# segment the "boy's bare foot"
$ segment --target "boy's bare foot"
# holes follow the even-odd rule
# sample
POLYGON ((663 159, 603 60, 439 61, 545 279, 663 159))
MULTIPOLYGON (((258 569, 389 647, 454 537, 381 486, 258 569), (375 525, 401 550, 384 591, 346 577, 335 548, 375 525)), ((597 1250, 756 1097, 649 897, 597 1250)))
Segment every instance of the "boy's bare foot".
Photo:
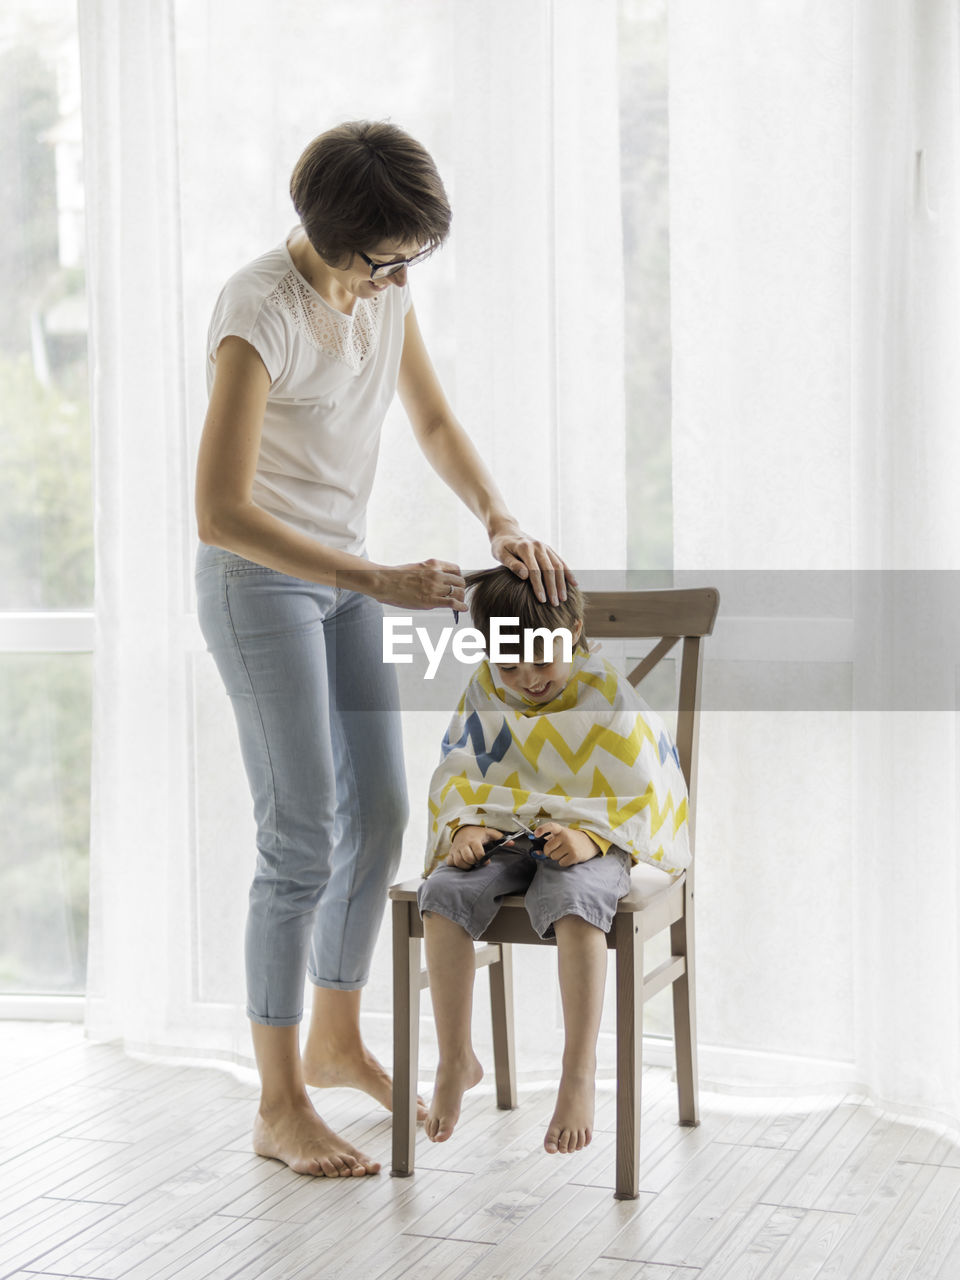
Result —
POLYGON ((483 1077, 483 1069, 475 1055, 471 1053, 468 1057, 447 1063, 442 1060, 438 1065, 433 1095, 428 1116, 425 1123, 425 1133, 432 1142, 444 1142, 450 1137, 459 1118, 462 1097, 465 1092, 479 1083, 483 1077))
POLYGON ((556 1106, 544 1140, 544 1148, 549 1153, 571 1153, 587 1146, 591 1142, 595 1099, 595 1073, 569 1073, 564 1071, 561 1076, 556 1106))
MULTIPOLYGON (((302 1064, 306 1084, 311 1087, 353 1087, 367 1093, 388 1110, 392 1110, 392 1079, 380 1063, 362 1044, 348 1052, 328 1048, 322 1052, 312 1051, 308 1041, 303 1053, 302 1064)), ((417 1120, 420 1124, 427 1119, 427 1109, 422 1097, 417 1097, 417 1120)))
POLYGON ((253 1149, 259 1155, 280 1160, 298 1173, 329 1177, 359 1177, 380 1172, 380 1164, 372 1160, 336 1134, 323 1121, 307 1100, 281 1110, 266 1113, 262 1107, 255 1118, 253 1133, 253 1149))

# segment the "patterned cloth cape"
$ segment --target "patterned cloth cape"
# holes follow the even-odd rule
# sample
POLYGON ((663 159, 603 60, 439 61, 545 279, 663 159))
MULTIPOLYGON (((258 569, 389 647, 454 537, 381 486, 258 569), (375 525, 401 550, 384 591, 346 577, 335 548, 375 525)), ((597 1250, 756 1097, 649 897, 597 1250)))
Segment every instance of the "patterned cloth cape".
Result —
POLYGON ((570 678, 561 693, 546 704, 535 704, 503 686, 487 660, 479 665, 461 698, 442 743, 442 758, 431 779, 425 876, 446 858, 454 832, 462 825, 490 826, 507 832, 519 823, 532 829, 549 819, 596 835, 604 853, 611 843, 630 853, 633 862, 644 861, 675 875, 690 864, 687 793, 677 751, 659 718, 608 661, 598 655, 575 653, 570 678))

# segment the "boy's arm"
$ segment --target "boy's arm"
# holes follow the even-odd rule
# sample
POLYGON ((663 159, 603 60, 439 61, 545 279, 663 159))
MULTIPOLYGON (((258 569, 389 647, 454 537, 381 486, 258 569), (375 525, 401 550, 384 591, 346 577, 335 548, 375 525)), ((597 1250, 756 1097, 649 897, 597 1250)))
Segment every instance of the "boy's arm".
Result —
POLYGON ((605 855, 613 843, 612 841, 602 836, 587 828, 579 828, 574 829, 583 831, 598 846, 601 855, 605 855))

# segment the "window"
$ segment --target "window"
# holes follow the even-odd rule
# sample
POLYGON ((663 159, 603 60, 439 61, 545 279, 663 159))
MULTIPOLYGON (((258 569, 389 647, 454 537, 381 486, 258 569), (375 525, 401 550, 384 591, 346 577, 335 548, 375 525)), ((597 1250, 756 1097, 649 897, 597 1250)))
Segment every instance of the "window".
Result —
POLYGON ((0 823, 5 836, 0 854, 0 996, 81 993, 85 982, 88 876, 93 550, 89 416, 87 388, 82 166, 79 73, 75 6, 67 0, 19 0, 5 6, 0 29, 0 271, 6 287, 0 315, 0 823))
MULTIPOLYGON (((326 7, 319 18, 299 3, 288 8, 286 22, 263 25, 260 0, 237 5, 229 58, 207 7, 178 0, 172 6, 176 30, 176 106, 181 128, 176 168, 183 302, 178 308, 188 427, 195 433, 203 417, 203 332, 218 288, 234 268, 291 227, 286 176, 311 131, 358 114, 393 118, 430 146, 450 187, 460 234, 416 279, 418 310, 445 385, 486 452, 509 458, 524 443, 534 460, 550 440, 553 263, 543 253, 529 273, 537 289, 510 318, 531 342, 500 375, 497 400, 491 401, 484 357, 464 337, 484 333, 492 242, 501 278, 514 250, 517 219, 545 225, 554 194, 552 160, 563 156, 564 138, 549 142, 565 53, 572 22, 553 23, 553 6, 523 11, 537 76, 518 75, 526 57, 503 39, 487 39, 488 12, 429 0, 417 28, 376 25, 383 9, 373 0, 326 7), (389 69, 362 82, 332 63, 318 99, 314 57, 289 58, 289 31, 295 19, 305 53, 363 42, 370 65, 389 69), (492 211, 488 174, 507 176, 523 198, 492 211), (491 119, 487 67, 502 77, 502 118, 491 119), (528 437, 514 440, 512 422, 530 420, 528 437), (528 175, 528 144, 544 164, 528 175), (251 91, 236 99, 238 67, 251 91), (226 209, 217 237, 208 227, 226 209)), ((0 197, 0 259, 11 300, 0 319, 0 812, 8 838, 0 855, 0 995, 80 994, 85 983, 93 572, 79 76, 75 12, 70 0, 11 0, 0 17, 0 150, 6 177, 0 197)), ((669 351, 666 196, 666 0, 620 0, 622 173, 626 263, 628 474, 632 515, 630 565, 657 569, 670 567, 669 351)), ((481 529, 465 517, 409 446, 409 433, 388 423, 379 475, 399 496, 372 509, 371 542, 409 560, 453 521, 463 521, 464 563, 486 554, 481 529), (406 501, 422 512, 426 485, 439 495, 431 526, 406 519, 406 501)), ((246 824, 233 844, 225 838, 221 812, 246 814, 245 794, 225 806, 215 785, 204 790, 187 880, 200 885, 199 934, 219 908, 220 882, 190 878, 195 864, 209 873, 211 846, 227 861, 249 836, 246 824)), ((220 934, 208 945, 201 935, 197 989, 210 1007, 236 978, 233 949, 219 969, 220 934)), ((242 788, 242 772, 233 757, 217 756, 217 769, 231 772, 230 788, 242 788)), ((504 29, 515 26, 515 14, 490 10, 504 29)), ((190 527, 187 486, 178 530, 190 527)), ((198 757, 208 750, 200 717, 198 757)), ((440 723, 423 758, 432 759, 440 723)), ((530 269, 525 240, 519 268, 530 269)), ((421 817, 423 786, 413 784, 421 817)), ((230 731, 218 701, 217 724, 230 731)))

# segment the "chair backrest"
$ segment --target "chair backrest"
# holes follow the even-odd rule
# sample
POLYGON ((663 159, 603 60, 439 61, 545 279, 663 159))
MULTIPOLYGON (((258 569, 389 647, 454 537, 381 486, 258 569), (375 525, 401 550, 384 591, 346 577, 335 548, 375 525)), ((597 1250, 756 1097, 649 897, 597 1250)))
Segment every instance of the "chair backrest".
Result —
POLYGON ((630 590, 612 592, 595 591, 587 594, 585 632, 590 639, 657 639, 657 643, 627 676, 637 686, 678 643, 682 642, 678 688, 676 744, 689 795, 689 824, 691 851, 694 845, 696 804, 697 761, 702 670, 702 638, 712 633, 719 606, 719 592, 713 588, 630 590))

